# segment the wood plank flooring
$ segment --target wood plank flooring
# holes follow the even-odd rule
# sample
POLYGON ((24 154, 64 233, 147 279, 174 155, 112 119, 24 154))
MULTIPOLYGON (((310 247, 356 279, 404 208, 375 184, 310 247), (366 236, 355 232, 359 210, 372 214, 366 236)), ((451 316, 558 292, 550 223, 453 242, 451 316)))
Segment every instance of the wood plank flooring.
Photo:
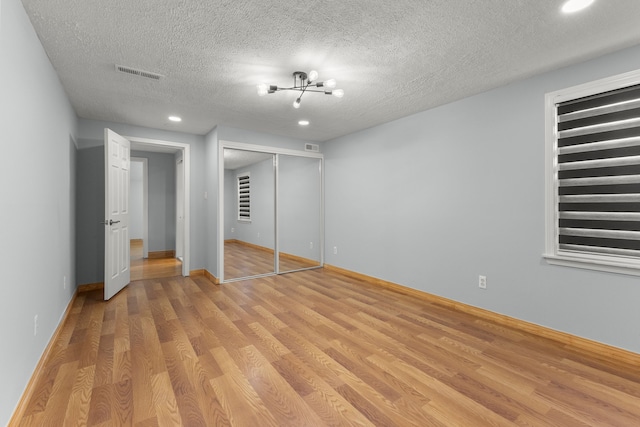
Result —
POLYGON ((176 276, 182 275, 182 263, 174 257, 160 258, 155 258, 143 259, 143 247, 142 240, 133 238, 130 242, 130 261, 131 281, 146 279, 160 278, 176 276))
POLYGON ((205 277, 179 277, 136 281, 105 303, 99 290, 79 294, 19 425, 154 426, 522 426, 640 426, 640 367, 605 362, 564 349, 561 345, 322 269, 213 286, 205 277))

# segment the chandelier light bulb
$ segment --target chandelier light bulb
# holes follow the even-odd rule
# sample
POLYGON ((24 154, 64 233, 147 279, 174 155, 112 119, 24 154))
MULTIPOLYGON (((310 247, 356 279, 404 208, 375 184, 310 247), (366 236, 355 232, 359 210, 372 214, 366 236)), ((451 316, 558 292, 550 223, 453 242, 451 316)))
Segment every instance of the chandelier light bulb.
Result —
POLYGON ((297 109, 300 108, 301 100, 302 99, 298 98, 294 101, 293 106, 293 107, 297 109))
POLYGON ((336 81, 335 79, 330 79, 323 82, 323 86, 327 88, 333 88, 335 87, 337 82, 336 81))
POLYGON ((313 81, 317 80, 318 76, 318 72, 314 70, 311 70, 308 75, 308 80, 309 82, 313 82, 313 81))
POLYGON ((573 13, 581 10, 591 5, 595 0, 568 0, 562 7, 562 11, 565 13, 573 13))
POLYGON ((258 95, 260 96, 264 96, 268 93, 269 87, 268 89, 268 85, 264 84, 258 84, 257 87, 258 95))
POLYGON ((342 98, 344 95, 344 90, 342 89, 337 89, 332 91, 332 95, 338 98, 342 98))

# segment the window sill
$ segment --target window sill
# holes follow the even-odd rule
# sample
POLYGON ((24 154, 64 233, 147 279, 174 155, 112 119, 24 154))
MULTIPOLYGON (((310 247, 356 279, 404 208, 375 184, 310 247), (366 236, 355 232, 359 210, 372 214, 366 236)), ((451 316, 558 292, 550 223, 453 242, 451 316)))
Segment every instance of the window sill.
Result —
POLYGON ((629 275, 640 276, 640 265, 620 262, 616 262, 605 260, 588 258, 590 259, 572 257, 553 254, 543 254, 543 257, 549 264, 563 266, 607 272, 629 275))

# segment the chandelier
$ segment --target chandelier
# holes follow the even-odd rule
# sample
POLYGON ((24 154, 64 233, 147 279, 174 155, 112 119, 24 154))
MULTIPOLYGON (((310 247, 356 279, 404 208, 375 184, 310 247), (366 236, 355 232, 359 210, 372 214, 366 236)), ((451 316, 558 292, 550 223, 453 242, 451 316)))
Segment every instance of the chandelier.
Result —
POLYGON ((312 92, 323 93, 327 95, 332 95, 338 98, 342 98, 344 95, 344 90, 340 89, 334 89, 336 85, 336 79, 331 79, 324 81, 317 82, 318 76, 318 72, 313 70, 308 73, 297 71, 293 72, 293 76, 294 82, 292 87, 279 87, 275 85, 260 84, 257 86, 258 90, 258 95, 262 96, 280 91, 296 91, 301 92, 294 102, 293 105, 294 108, 299 108, 301 103, 301 99, 305 92, 312 92))

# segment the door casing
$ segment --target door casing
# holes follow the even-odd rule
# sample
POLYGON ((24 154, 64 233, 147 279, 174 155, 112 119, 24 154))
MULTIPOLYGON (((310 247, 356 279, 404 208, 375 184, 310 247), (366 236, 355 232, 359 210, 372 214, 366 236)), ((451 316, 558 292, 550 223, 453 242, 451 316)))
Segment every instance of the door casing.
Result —
POLYGON ((184 228, 183 224, 185 215, 184 210, 184 160, 180 157, 176 159, 176 233, 176 258, 183 260, 184 258, 184 228))

